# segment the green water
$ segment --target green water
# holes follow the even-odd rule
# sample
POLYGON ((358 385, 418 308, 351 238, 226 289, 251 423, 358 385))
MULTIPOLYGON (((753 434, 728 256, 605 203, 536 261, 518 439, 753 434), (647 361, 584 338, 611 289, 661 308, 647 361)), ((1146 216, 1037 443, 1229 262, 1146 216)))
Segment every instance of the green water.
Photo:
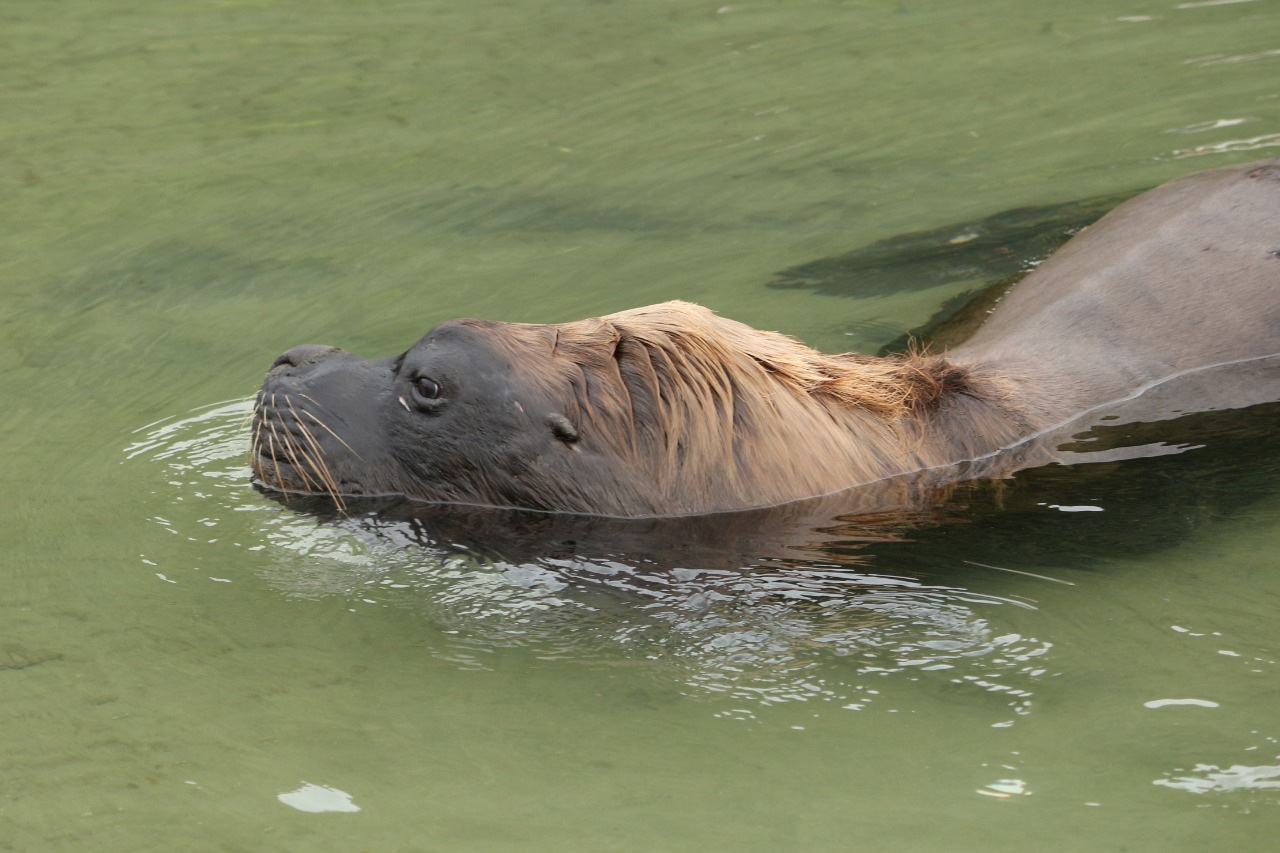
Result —
POLYGON ((1137 507, 1191 483, 1184 468, 1151 468, 1150 487, 1122 500, 1129 470, 1015 485, 1008 503, 1027 517, 996 512, 876 552, 868 576, 806 579, 842 589, 839 610, 788 605, 782 577, 717 585, 683 575, 655 593, 560 583, 544 566, 495 563, 316 522, 253 491, 245 463, 244 402, 277 352, 309 340, 379 356, 401 350, 437 321, 460 315, 547 323, 681 297, 828 349, 873 349, 927 318, 955 286, 858 299, 765 287, 778 271, 884 238, 1021 207, 1135 190, 1190 171, 1280 153, 1280 13, 1273 2, 673 2, 116 2, 0 3, 0 439, 6 494, 0 525, 0 850, 1271 850, 1280 826, 1280 497, 1255 476, 1249 501, 1226 499, 1251 463, 1197 477, 1218 489, 1097 538, 1048 504, 1137 507), (741 591, 705 606, 707 590, 741 591))

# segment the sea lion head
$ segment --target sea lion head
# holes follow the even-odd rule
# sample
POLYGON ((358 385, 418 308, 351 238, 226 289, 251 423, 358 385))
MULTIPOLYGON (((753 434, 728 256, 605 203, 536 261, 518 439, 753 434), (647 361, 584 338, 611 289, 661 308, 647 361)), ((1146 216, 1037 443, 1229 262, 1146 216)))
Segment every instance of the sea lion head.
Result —
POLYGON ((618 516, 672 516, 769 506, 884 478, 915 462, 917 428, 944 389, 961 381, 942 358, 877 359, 853 355, 825 356, 784 335, 756 330, 689 303, 672 302, 552 326, 456 319, 437 326, 400 356, 370 361, 333 347, 306 345, 280 355, 265 379, 255 409, 252 463, 260 484, 284 492, 329 494, 341 507, 343 496, 395 494, 430 502, 618 516))
MULTIPOLYGON (((344 496, 403 495, 431 502, 563 510, 615 509, 617 502, 583 494, 600 460, 591 449, 584 453, 575 417, 577 410, 569 356, 555 354, 555 327, 456 319, 437 326, 400 356, 376 360, 364 359, 335 347, 303 344, 277 357, 264 382, 255 405, 252 465, 261 484, 283 492, 328 494, 340 504, 344 496)), ((626 472, 616 463, 606 478, 612 491, 626 490, 626 472)))

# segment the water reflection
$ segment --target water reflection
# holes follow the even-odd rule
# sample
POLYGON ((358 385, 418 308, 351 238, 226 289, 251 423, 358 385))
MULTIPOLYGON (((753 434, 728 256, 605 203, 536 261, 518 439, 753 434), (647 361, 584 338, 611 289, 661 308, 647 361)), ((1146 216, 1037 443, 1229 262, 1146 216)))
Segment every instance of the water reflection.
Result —
POLYGON ((855 710, 875 702, 883 678, 925 678, 1003 695, 1011 713, 1024 713, 1031 697, 1030 680, 1043 673, 1048 643, 991 627, 987 611, 1030 604, 954 585, 869 570, 868 545, 897 541, 905 522, 874 520, 863 530, 850 520, 823 527, 795 514, 627 522, 491 510, 426 507, 402 501, 363 506, 344 517, 293 502, 291 512, 310 511, 320 524, 297 536, 274 536, 278 551, 313 556, 320 536, 330 552, 350 554, 350 542, 360 542, 368 561, 361 569, 336 560, 280 559, 270 573, 273 584, 290 594, 340 594, 365 604, 413 608, 447 633, 451 642, 440 652, 462 667, 482 667, 496 648, 520 646, 543 658, 651 666, 690 688, 765 703, 821 698, 855 710))
POLYGON ((277 795, 277 800, 297 810, 311 813, 358 812, 362 809, 354 803, 351 795, 336 788, 304 782, 300 788, 277 795))
POLYGON ((1239 764, 1224 768, 1210 764, 1197 764, 1189 771, 1176 771, 1165 778, 1155 779, 1152 784, 1198 794, 1244 790, 1263 790, 1280 791, 1280 765, 1268 765, 1252 766, 1239 764), (1174 775, 1177 773, 1186 773, 1186 775, 1174 775))

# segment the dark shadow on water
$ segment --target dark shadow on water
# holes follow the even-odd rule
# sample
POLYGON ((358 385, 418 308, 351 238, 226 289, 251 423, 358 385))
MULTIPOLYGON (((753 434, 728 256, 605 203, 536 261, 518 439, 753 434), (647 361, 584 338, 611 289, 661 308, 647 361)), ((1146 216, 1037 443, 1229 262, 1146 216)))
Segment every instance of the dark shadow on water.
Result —
POLYGON ((870 297, 926 289, 950 283, 966 281, 990 282, 1025 273, 1029 264, 1047 257, 1078 231, 1133 195, 1136 191, 1052 205, 1024 207, 1005 211, 985 219, 891 237, 843 254, 800 264, 777 273, 768 286, 777 289, 808 289, 820 295, 870 297))
POLYGON ((1202 412, 1167 421, 1095 427, 1080 436, 1082 440, 1061 448, 1083 460, 1077 464, 1056 464, 1020 471, 1007 481, 978 481, 954 491, 948 502, 950 517, 963 523, 919 527, 912 533, 910 546, 879 553, 899 571, 922 579, 938 577, 939 555, 950 553, 968 561, 987 563, 998 559, 1000 565, 1051 574, 1057 569, 1104 570, 1111 559, 1147 557, 1183 544, 1198 534, 1210 532, 1215 523, 1243 515, 1261 499, 1276 494, 1280 465, 1280 431, 1275 430, 1280 403, 1270 403, 1239 410, 1202 412), (1131 447, 1165 448, 1168 454, 1089 463, 1090 455, 1131 447))
POLYGON ((1021 207, 982 219, 884 239, 848 252, 797 265, 777 273, 767 286, 776 289, 804 289, 819 295, 864 298, 914 292, 949 285, 965 286, 962 291, 949 295, 926 322, 908 331, 881 319, 865 318, 842 326, 858 346, 869 349, 879 346, 879 354, 905 352, 914 341, 926 341, 935 352, 965 341, 987 317, 990 310, 1009 288, 1081 230, 1133 195, 1135 191, 1052 205, 1021 207))

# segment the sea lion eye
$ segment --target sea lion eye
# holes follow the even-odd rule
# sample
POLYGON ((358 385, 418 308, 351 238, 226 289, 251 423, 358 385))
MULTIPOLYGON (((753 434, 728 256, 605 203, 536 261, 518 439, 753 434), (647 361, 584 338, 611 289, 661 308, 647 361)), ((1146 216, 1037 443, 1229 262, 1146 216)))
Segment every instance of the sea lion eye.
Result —
POLYGON ((428 400, 433 400, 438 399, 441 393, 441 386, 436 382, 428 377, 422 376, 415 380, 413 386, 416 393, 419 397, 428 400))

